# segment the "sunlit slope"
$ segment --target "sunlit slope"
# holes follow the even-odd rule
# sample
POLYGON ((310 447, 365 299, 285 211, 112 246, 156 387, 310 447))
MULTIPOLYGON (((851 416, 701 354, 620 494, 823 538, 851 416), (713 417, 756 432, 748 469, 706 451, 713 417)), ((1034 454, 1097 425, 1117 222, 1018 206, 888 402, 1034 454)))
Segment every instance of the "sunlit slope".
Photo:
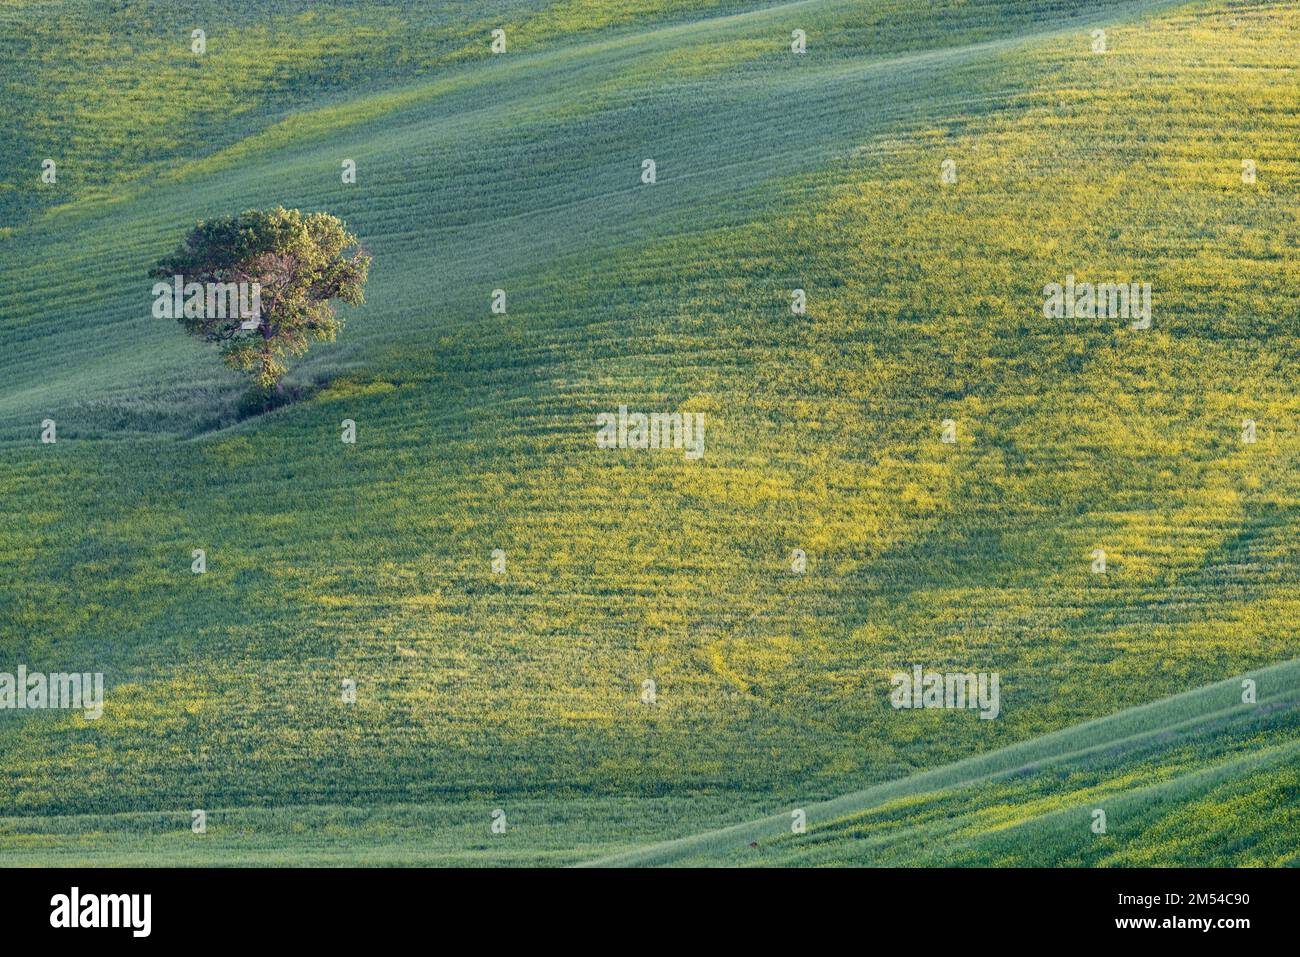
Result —
MULTIPOLYGON (((473 82, 313 139, 268 133, 267 149, 214 159, 106 209, 71 209, 75 233, 40 224, 2 275, 24 309, 36 310, 57 280, 39 264, 66 258, 105 283, 69 290, 60 328, 3 322, 3 545, 4 648, 33 667, 104 670, 112 688, 102 721, 35 713, 0 721, 0 814, 155 814, 135 845, 182 850, 187 808, 227 809, 232 830, 282 811, 285 834, 325 843, 291 806, 446 807, 457 819, 440 846, 458 861, 574 859, 705 830, 924 770, 1296 656, 1297 603, 1294 250, 1296 7, 1207 5, 1110 27, 1104 56, 1053 7, 1006 39, 860 58, 789 55, 787 22, 758 22, 770 51, 672 73, 657 58, 699 59, 699 35, 683 26, 632 45, 482 65, 509 88, 490 101, 473 82), (147 289, 134 274, 198 215, 274 202, 331 209, 356 226, 378 257, 370 296, 339 344, 302 367, 326 389, 311 401, 220 431, 237 387, 201 349, 147 316, 147 289), (1002 673, 1002 716, 890 710, 888 674, 911 665, 1002 673), (596 450, 595 415, 620 406, 707 414, 705 457, 596 450), (1153 284, 1154 328, 1135 332, 1122 320, 1044 320, 1041 288, 1070 274, 1153 284), (604 806, 610 831, 512 831, 508 856, 486 828, 493 807, 558 819, 604 806), (358 157, 358 187, 338 185, 338 158, 358 157), (60 443, 37 446, 37 422, 59 419, 60 443), (808 316, 789 313, 793 287, 809 290, 808 316), (645 156, 659 161, 657 185, 636 181, 645 156), (193 547, 208 549, 209 573, 189 574, 193 547), (338 442, 342 418, 358 422, 357 446, 338 442), (1241 158, 1258 158, 1259 182, 1241 183, 1241 158), (958 421, 957 445, 938 442, 942 418, 958 421), (341 679, 358 680, 358 704, 340 703, 341 679), (1108 574, 1088 573, 1095 547, 1107 548, 1108 574), (508 291, 507 316, 487 310, 495 287, 508 291), (1245 417, 1258 421, 1259 443, 1238 441, 1245 417), (639 704, 643 679, 657 681, 658 704, 639 704), (507 574, 490 575, 492 549, 506 550, 507 574), (791 573, 791 549, 808 552, 807 574, 791 573), (958 164, 954 187, 938 181, 945 158, 958 164)), ((14 845, 41 828, 9 818, 14 845)), ((131 854, 130 827, 112 853, 131 854)))

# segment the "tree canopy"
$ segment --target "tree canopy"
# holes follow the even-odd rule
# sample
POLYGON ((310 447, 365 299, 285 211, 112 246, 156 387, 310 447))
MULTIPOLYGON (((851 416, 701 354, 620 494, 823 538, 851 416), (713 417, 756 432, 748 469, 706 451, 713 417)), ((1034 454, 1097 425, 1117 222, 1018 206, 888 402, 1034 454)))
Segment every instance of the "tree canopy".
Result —
POLYGON ((278 207, 266 211, 248 210, 239 215, 199 222, 173 254, 163 257, 149 273, 158 279, 182 276, 184 284, 257 284, 261 312, 252 318, 221 310, 185 308, 174 317, 192 334, 220 345, 223 359, 230 367, 249 374, 255 386, 269 393, 287 370, 287 358, 304 354, 312 340, 334 340, 344 325, 332 306, 334 300, 361 305, 371 259, 339 218, 323 212, 304 214, 298 210, 278 207))

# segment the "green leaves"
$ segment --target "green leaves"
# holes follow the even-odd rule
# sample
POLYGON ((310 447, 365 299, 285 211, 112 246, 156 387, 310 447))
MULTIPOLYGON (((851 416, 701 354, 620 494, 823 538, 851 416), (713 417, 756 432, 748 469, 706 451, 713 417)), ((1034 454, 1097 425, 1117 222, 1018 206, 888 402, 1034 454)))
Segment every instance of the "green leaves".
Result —
POLYGON ((188 301, 177 320, 192 334, 221 345, 222 358, 229 367, 249 374, 257 389, 271 391, 287 370, 287 357, 304 355, 312 340, 334 340, 344 325, 331 304, 336 299, 353 305, 362 304, 371 259, 339 218, 326 213, 305 214, 278 206, 266 211, 248 210, 235 217, 199 222, 176 251, 162 258, 149 274, 158 279, 182 275, 188 301), (225 309, 213 310, 211 295, 203 302, 189 300, 191 284, 249 283, 256 290, 259 307, 255 316, 231 316, 225 309))

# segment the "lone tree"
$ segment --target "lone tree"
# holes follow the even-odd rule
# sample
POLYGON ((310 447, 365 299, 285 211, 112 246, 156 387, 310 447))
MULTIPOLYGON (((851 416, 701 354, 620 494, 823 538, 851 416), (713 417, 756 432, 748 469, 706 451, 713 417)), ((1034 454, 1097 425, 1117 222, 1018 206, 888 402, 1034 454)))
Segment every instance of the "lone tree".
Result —
POLYGON ((244 283, 260 285, 260 315, 241 316, 238 309, 211 309, 212 295, 196 302, 187 291, 185 306, 174 315, 190 333, 220 345, 222 357, 229 367, 251 374, 254 391, 268 399, 287 370, 286 357, 304 355, 311 340, 333 341, 343 326, 330 301, 335 300, 361 305, 371 259, 339 218, 325 213, 302 214, 299 210, 279 207, 265 211, 249 210, 237 216, 199 222, 174 253, 161 259, 150 272, 151 278, 177 279, 178 292, 196 282, 210 291, 220 285, 244 283))

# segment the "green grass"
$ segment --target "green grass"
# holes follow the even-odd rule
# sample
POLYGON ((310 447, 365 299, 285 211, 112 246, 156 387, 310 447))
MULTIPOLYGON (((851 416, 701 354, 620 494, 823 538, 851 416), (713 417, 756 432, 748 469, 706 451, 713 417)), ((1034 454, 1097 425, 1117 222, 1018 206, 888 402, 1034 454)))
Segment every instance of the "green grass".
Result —
POLYGON ((1159 866, 1196 859, 1210 866, 1279 866, 1295 853, 1291 835, 1300 813, 1293 791, 1300 769, 1300 660, 1249 674, 1262 692, 1255 703, 1242 703, 1242 676, 909 777, 801 808, 805 830, 795 833, 791 811, 591 860, 597 866, 664 864, 968 866, 1159 866), (1105 830, 1094 829, 1094 813, 1105 811, 1105 830))
MULTIPOLYGON (((1293 57, 1297 4, 1020 2, 852 4, 813 0, 781 5, 468 4, 435 16, 396 6, 210 7, 209 60, 189 59, 188 29, 154 6, 0 5, 3 116, 0 203, 0 664, 106 673, 105 718, 0 711, 0 859, 21 863, 573 863, 641 849, 830 800, 802 839, 710 844, 683 863, 1281 864, 1296 843, 1294 709, 1206 718, 1114 757, 1080 754, 1097 718, 1125 727, 1125 711, 1300 656, 1294 307, 1299 79, 1293 57), (366 298, 337 343, 314 349, 289 378, 319 390, 306 402, 237 422, 238 380, 173 324, 149 319, 149 267, 198 218, 278 203, 340 214, 376 257, 366 298), (889 673, 914 665, 1002 674, 1002 717, 889 709, 889 673), (706 456, 596 450, 594 415, 620 406, 706 413, 706 456), (1151 282, 1155 323, 1042 319, 1042 287, 1067 275, 1151 282), (990 785, 915 776, 1039 749, 1059 762, 990 785), (1081 809, 1100 795, 1120 810, 1096 842, 1081 809), (510 53, 487 54, 487 30, 508 27, 510 53), (61 159, 57 187, 38 183, 42 156, 61 159), (191 808, 212 811, 203 839, 187 830, 191 808), (808 316, 789 314, 791 288, 808 289, 808 316), (657 159, 659 183, 638 184, 642 158, 657 159), (1110 52, 1091 55, 1089 31, 1102 24, 1110 52), (37 442, 42 418, 58 421, 57 445, 37 442), (1258 444, 1237 441, 1243 417, 1258 421, 1258 444), (943 418, 959 421, 957 445, 938 442, 943 418), (1241 158, 1258 160, 1259 183, 1241 184, 1241 158), (643 678, 658 682, 659 704, 638 703, 643 678), (1088 573, 1095 547, 1107 549, 1108 575, 1088 573), (341 159, 357 160, 358 184, 339 183, 341 159), (793 28, 808 31, 808 54, 789 54, 793 28), (507 835, 487 830, 494 807, 508 811, 507 835), (190 574, 191 549, 207 550, 208 574, 190 574), (493 288, 507 289, 508 315, 489 312, 493 288), (957 185, 939 183, 943 158, 958 162, 957 185), (356 446, 338 441, 343 418, 358 423, 356 446), (493 548, 508 553, 506 576, 489 573, 493 548), (340 702, 342 679, 358 680, 358 703, 340 702), (808 552, 808 574, 790 573, 794 548, 808 552)), ((1283 689, 1260 700, 1295 703, 1293 668, 1283 689)))

